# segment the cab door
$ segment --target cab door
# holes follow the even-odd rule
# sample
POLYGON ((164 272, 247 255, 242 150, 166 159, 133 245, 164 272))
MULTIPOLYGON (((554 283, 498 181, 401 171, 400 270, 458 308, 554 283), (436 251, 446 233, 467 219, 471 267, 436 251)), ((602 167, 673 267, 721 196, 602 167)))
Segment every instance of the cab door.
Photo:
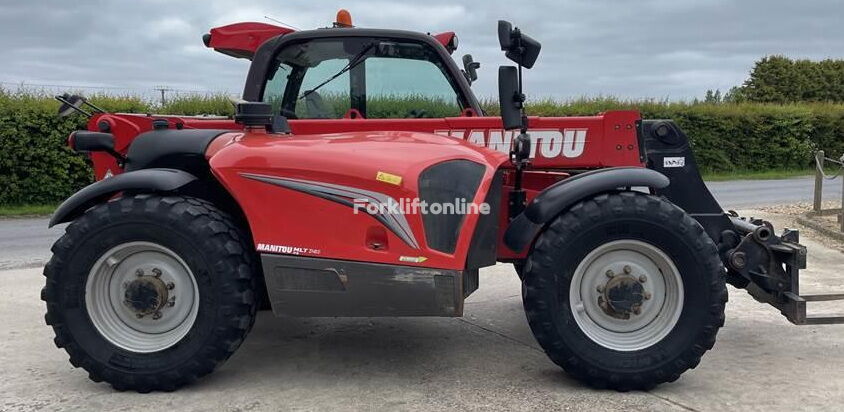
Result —
POLYGON ((275 110, 288 117, 292 131, 297 134, 319 134, 358 131, 411 131, 438 132, 449 129, 446 118, 462 116, 467 113, 476 113, 477 104, 471 95, 467 96, 459 80, 453 76, 454 62, 443 57, 438 44, 434 45, 413 39, 395 39, 376 37, 339 37, 335 38, 319 38, 287 45, 280 50, 272 65, 260 100, 272 103, 275 110))

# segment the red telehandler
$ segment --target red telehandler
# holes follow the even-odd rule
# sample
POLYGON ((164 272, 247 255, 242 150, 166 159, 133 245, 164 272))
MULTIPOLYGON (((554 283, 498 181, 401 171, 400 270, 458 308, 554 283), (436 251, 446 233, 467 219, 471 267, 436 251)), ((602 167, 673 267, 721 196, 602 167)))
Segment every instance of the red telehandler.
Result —
POLYGON ((500 47, 515 65, 498 68, 501 116, 486 116, 470 87, 479 66, 469 54, 462 58, 462 70, 450 56, 459 45, 455 33, 430 34, 352 27, 348 14, 341 11, 333 28, 299 31, 262 23, 240 23, 214 29, 203 37, 206 47, 252 62, 234 118, 107 113, 78 96, 59 95, 61 115, 79 111, 90 117, 87 129, 70 134, 68 145, 91 156, 97 181, 67 199, 53 215, 50 225, 70 222, 45 269, 46 320, 73 365, 120 390, 173 390, 213 371, 241 345, 262 306, 285 316, 462 316, 465 298, 477 289, 479 269, 501 262, 512 263, 520 277, 526 317, 535 337, 552 361, 586 384, 623 390, 644 389, 673 380, 697 365, 723 324, 728 282, 779 309, 793 324, 841 323, 844 319, 806 317, 806 301, 818 298, 798 295, 798 270, 805 267, 806 253, 795 230, 776 235, 770 223, 725 213, 702 182, 687 136, 671 120, 643 120, 636 111, 613 111, 587 117, 534 117, 525 115, 521 73, 536 62, 541 44, 503 20, 497 25, 500 47))

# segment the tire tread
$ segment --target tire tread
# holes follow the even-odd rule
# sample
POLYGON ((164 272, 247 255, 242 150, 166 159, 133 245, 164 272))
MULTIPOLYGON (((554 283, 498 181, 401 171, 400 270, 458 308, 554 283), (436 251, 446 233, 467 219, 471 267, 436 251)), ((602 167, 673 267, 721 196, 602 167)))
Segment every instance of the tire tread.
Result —
POLYGON ((724 323, 724 309, 728 298, 724 275, 724 270, 715 245, 698 222, 678 207, 658 197, 637 192, 628 192, 601 194, 577 204, 551 222, 537 240, 524 267, 523 300, 527 318, 535 337, 550 359, 575 378, 597 388, 611 388, 621 391, 650 389, 661 383, 674 382, 684 372, 698 365, 704 353, 714 346, 718 330, 724 323), (700 327, 694 344, 684 349, 674 362, 665 363, 662 367, 636 373, 621 373, 596 367, 566 346, 555 330, 555 326, 549 314, 552 304, 546 300, 551 294, 541 292, 555 287, 555 277, 554 256, 565 248, 566 241, 582 231, 588 229, 586 222, 596 223, 626 212, 649 218, 656 218, 673 223, 672 227, 695 238, 694 247, 704 262, 704 273, 712 274, 707 282, 711 299, 706 311, 705 323, 700 327))
POLYGON ((256 287, 256 260, 246 243, 246 239, 227 214, 205 200, 189 197, 143 194, 115 199, 94 207, 68 226, 65 234, 51 247, 54 255, 45 267, 46 284, 41 295, 47 306, 45 322, 54 329, 56 346, 65 349, 72 365, 86 369, 92 382, 106 381, 117 391, 132 390, 142 393, 153 391, 172 391, 212 372, 234 353, 254 324, 257 308, 254 291, 256 287), (182 363, 177 367, 160 374, 129 373, 115 370, 95 360, 80 346, 67 328, 60 304, 62 297, 61 277, 74 249, 92 229, 119 219, 152 216, 167 222, 186 224, 200 241, 200 249, 213 252, 217 259, 209 264, 209 270, 226 271, 232 275, 222 276, 221 285, 229 295, 218 310, 226 314, 228 320, 214 329, 214 338, 208 340, 191 361, 182 363))

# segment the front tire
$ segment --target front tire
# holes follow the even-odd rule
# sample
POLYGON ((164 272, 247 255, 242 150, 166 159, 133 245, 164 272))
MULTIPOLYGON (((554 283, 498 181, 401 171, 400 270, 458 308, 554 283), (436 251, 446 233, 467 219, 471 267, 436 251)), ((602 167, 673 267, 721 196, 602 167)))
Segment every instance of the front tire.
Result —
POLYGON ((65 235, 53 245, 53 256, 43 272, 48 279, 41 296, 47 305, 46 321, 54 329, 56 346, 66 349, 72 365, 86 369, 92 381, 108 381, 115 389, 145 392, 156 390, 173 390, 213 371, 237 349, 254 323, 256 308, 255 256, 248 241, 229 216, 206 201, 190 197, 138 195, 122 198, 94 207, 68 226, 65 235))
POLYGON ((717 332, 724 322, 724 308, 727 298, 723 268, 714 244, 698 223, 682 210, 665 200, 638 192, 622 192, 602 195, 579 203, 551 222, 537 240, 524 268, 523 301, 530 326, 537 340, 550 358, 572 376, 592 386, 619 390, 648 389, 660 383, 675 381, 684 371, 696 366, 705 352, 713 347, 717 332))

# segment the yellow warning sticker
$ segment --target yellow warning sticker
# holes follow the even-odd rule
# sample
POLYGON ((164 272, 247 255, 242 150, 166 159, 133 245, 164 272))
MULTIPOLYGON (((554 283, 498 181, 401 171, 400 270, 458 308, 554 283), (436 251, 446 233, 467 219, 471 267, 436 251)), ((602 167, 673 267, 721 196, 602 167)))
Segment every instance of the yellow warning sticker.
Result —
POLYGON ((402 262, 419 263, 421 263, 427 260, 427 258, 423 256, 414 257, 412 256, 400 256, 399 260, 402 262))
POLYGON ((392 174, 380 171, 378 171, 376 176, 376 180, 390 184, 396 185, 400 185, 402 181, 402 177, 397 175, 392 174))

